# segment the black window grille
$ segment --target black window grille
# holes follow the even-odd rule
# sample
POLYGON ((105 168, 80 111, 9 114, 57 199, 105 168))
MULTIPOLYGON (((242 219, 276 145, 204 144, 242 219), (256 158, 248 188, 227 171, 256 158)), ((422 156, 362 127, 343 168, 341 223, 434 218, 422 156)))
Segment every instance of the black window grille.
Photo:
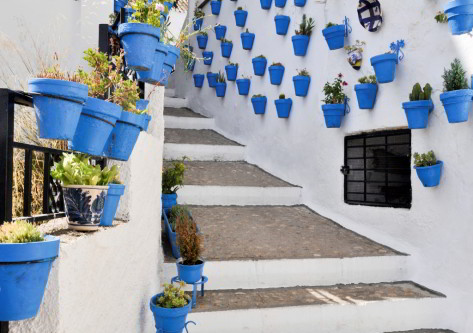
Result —
POLYGON ((346 204, 402 208, 410 208, 412 200, 410 156, 411 158, 411 130, 392 130, 394 131, 371 132, 345 137, 345 152, 344 165, 341 170, 344 175, 344 199, 346 204))

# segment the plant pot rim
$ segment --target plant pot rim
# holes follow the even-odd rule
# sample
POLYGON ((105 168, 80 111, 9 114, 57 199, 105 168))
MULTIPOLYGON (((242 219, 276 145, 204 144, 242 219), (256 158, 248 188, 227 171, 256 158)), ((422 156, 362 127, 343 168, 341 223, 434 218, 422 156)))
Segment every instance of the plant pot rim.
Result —
POLYGON ((291 37, 292 40, 296 40, 301 39, 307 40, 311 38, 310 37, 306 35, 295 35, 291 37))
POLYGON ((120 118, 117 122, 125 123, 140 128, 140 130, 144 130, 145 127, 144 124, 143 118, 149 117, 148 121, 152 118, 148 116, 150 115, 144 114, 137 114, 127 111, 123 110, 120 118))
POLYGON ((263 97, 253 97, 251 98, 252 102, 254 99, 255 101, 266 100, 267 102, 267 97, 265 96, 261 96, 263 97))
POLYGON ((28 80, 28 85, 33 84, 37 84, 46 83, 50 85, 67 86, 69 86, 83 90, 87 93, 88 91, 88 86, 85 84, 80 83, 66 80, 55 79, 45 78, 33 78, 28 80))
POLYGON ((176 259, 176 264, 181 266, 188 267, 199 267, 204 265, 205 263, 205 261, 201 258, 199 258, 200 263, 198 264, 190 265, 186 265, 182 264, 183 260, 182 256, 181 258, 176 259))
POLYGON ((203 74, 193 74, 193 77, 205 77, 205 75, 203 74))
POLYGON ((234 13, 235 14, 248 13, 248 11, 244 10, 235 10, 234 13))
POLYGON ((60 241, 59 237, 48 235, 43 236, 45 241, 24 243, 0 243, 0 266, 2 263, 23 262, 28 262, 47 259, 55 259, 59 254, 60 241))
POLYGON ((324 36, 329 35, 327 34, 332 34, 334 33, 343 31, 344 34, 345 30, 345 25, 339 24, 337 25, 323 29, 322 32, 324 36))
POLYGON ((370 59, 371 63, 371 65, 375 65, 375 64, 387 61, 395 61, 397 65, 398 61, 397 54, 393 53, 384 53, 386 54, 382 54, 375 56, 374 56, 370 59))
POLYGON ((216 76, 219 74, 210 72, 208 74, 207 72, 207 77, 212 76, 216 76))
POLYGON ((458 89, 460 90, 456 90, 444 92, 440 94, 440 98, 441 100, 451 98, 469 96, 473 96, 473 89, 458 89))
POLYGON ((473 5, 473 3, 470 1, 472 0, 455 0, 447 2, 444 6, 444 12, 447 13, 448 13, 448 11, 454 8, 464 6, 473 5))
POLYGON ((64 188, 79 189, 96 189, 107 190, 109 186, 109 185, 104 186, 94 185, 69 185, 65 186, 61 186, 64 188))
POLYGON ((311 79, 311 77, 309 76, 299 75, 295 75, 297 76, 293 76, 293 81, 310 81, 311 79))
POLYGON ((101 115, 114 118, 117 120, 121 118, 122 108, 120 105, 101 99, 92 97, 88 97, 86 101, 82 110, 82 113, 88 115, 101 115))
POLYGON ((286 68, 284 66, 276 65, 271 65, 270 67, 269 65, 269 70, 278 70, 286 68))
POLYGON ((279 99, 275 100, 275 103, 278 104, 283 104, 292 103, 292 99, 291 98, 287 98, 285 99, 279 99))
POLYGON ((325 110, 329 111, 336 110, 345 110, 346 106, 345 107, 345 103, 338 103, 334 104, 324 104, 323 103, 322 108, 325 112, 325 110))
POLYGON ((410 101, 402 103, 402 107, 405 109, 415 108, 424 107, 429 107, 430 110, 431 106, 433 109, 433 102, 430 98, 429 100, 426 100, 410 101))
POLYGON ((213 51, 206 51, 202 52, 203 55, 207 54, 205 55, 209 55, 213 56, 213 51))
POLYGON ((188 304, 185 306, 178 308, 164 308, 157 305, 156 302, 159 297, 164 295, 164 291, 153 296, 150 301, 150 308, 152 312, 154 308, 155 310, 159 309, 160 312, 165 313, 166 318, 167 317, 178 317, 183 315, 189 312, 192 305, 192 301, 188 299, 188 304))
POLYGON ((226 82, 217 82, 216 85, 222 86, 226 86, 227 85, 226 82))
POLYGON ((222 42, 221 45, 228 46, 230 45, 233 46, 233 43, 226 42, 222 42))
POLYGON ((141 34, 148 35, 153 37, 160 38, 160 35, 161 29, 145 23, 124 23, 119 25, 117 33, 119 38, 120 38, 125 35, 130 34, 141 34))
POLYGON ((362 83, 354 85, 354 89, 355 91, 362 90, 370 90, 374 88, 376 89, 378 88, 378 84, 369 83, 365 83, 361 84, 362 83))
POLYGON ((252 59, 252 62, 267 62, 267 59, 265 58, 260 57, 256 57, 252 59))
POLYGON ((225 68, 236 68, 239 66, 237 65, 226 65, 225 68))
POLYGON ((247 32, 242 32, 241 35, 243 37, 255 37, 255 33, 247 32))
POLYGON ((219 28, 226 29, 227 29, 227 26, 223 25, 218 25, 213 28, 215 29, 219 28))
POLYGON ((437 163, 435 165, 422 167, 418 167, 414 165, 413 168, 414 169, 419 169, 419 170, 431 168, 437 168, 443 166, 443 161, 439 160, 437 160, 437 163))
POLYGON ((242 79, 238 79, 235 81, 240 82, 248 82, 251 80, 246 78, 240 78, 242 79))
POLYGON ((284 15, 276 15, 274 18, 275 22, 277 20, 285 20, 289 21, 290 20, 290 16, 284 15))

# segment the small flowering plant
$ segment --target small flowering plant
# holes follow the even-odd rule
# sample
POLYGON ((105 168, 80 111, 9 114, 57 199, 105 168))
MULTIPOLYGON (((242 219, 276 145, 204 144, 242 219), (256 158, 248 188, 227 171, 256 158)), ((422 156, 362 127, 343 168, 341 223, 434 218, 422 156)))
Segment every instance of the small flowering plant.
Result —
POLYGON ((343 80, 343 74, 340 73, 334 80, 333 84, 328 82, 324 85, 323 91, 325 95, 325 99, 322 101, 326 104, 341 104, 345 103, 346 95, 343 90, 343 87, 349 84, 343 80))
POLYGON ((129 3, 135 11, 132 16, 132 19, 128 22, 133 23, 143 23, 151 25, 159 28, 161 25, 161 12, 167 12, 167 8, 163 5, 161 0, 155 0, 150 3, 146 0, 135 0, 129 3))

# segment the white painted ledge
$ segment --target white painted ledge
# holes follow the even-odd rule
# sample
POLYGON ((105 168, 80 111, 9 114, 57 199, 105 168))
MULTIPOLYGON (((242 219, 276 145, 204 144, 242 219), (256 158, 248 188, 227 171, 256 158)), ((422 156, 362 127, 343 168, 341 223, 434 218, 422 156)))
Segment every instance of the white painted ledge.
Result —
POLYGON ((185 156, 189 158, 193 161, 244 161, 246 156, 244 146, 222 145, 211 145, 189 144, 182 144, 166 143, 164 146, 164 159, 171 160, 181 159, 185 156))
POLYGON ((211 129, 211 130, 215 129, 215 124, 213 118, 208 118, 186 117, 164 116, 165 128, 180 129, 194 129, 198 130, 205 129, 211 129))
POLYGON ((187 99, 183 98, 166 97, 165 95, 164 102, 164 106, 167 107, 178 108, 182 108, 187 107, 188 103, 187 104, 187 99))
POLYGON ((166 97, 175 97, 175 89, 171 88, 165 88, 165 93, 164 93, 166 97))

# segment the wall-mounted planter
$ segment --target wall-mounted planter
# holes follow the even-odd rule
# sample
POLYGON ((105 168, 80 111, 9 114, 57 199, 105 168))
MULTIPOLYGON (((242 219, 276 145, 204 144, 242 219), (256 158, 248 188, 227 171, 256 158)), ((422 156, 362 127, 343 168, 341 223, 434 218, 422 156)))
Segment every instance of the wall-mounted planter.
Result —
POLYGON ((187 70, 192 72, 193 70, 194 72, 195 67, 196 59, 193 59, 189 61, 186 66, 187 70))
POLYGON ((163 292, 152 297, 150 301, 150 308, 152 312, 155 321, 155 325, 157 332, 161 332, 165 333, 170 332, 183 332, 187 325, 187 315, 191 310, 193 301, 189 300, 187 305, 183 307, 177 308, 164 308, 156 305, 159 298, 165 294, 163 292))
POLYGON ((428 120, 429 113, 433 110, 434 106, 432 100, 420 100, 418 101, 412 101, 403 103, 402 106, 405 111, 408 123, 408 127, 411 129, 420 129, 427 128, 428 120))
POLYGON ((194 31, 199 31, 201 28, 203 24, 203 19, 205 18, 200 18, 196 19, 193 27, 194 29, 194 31))
POLYGON ((279 8, 284 8, 286 4, 286 1, 288 0, 275 0, 275 6, 279 8))
POLYGON ((100 221, 100 226, 112 226, 116 213, 121 196, 124 194, 125 189, 125 185, 119 184, 109 184, 109 186, 105 200, 104 212, 100 221))
POLYGON ((180 259, 176 262, 178 274, 180 280, 190 284, 196 283, 202 279, 204 264, 206 263, 203 261, 198 261, 198 263, 194 265, 186 265, 182 264, 180 259))
POLYGON ((342 120, 345 115, 346 111, 346 104, 324 104, 326 105, 322 105, 322 108, 324 115, 326 126, 328 128, 340 128, 341 126, 342 120))
POLYGON ((208 35, 198 35, 197 37, 198 47, 201 49, 205 49, 207 45, 208 41, 208 35))
POLYGON ((217 78, 218 74, 217 73, 213 73, 209 72, 208 74, 207 72, 207 78, 209 87, 214 88, 215 88, 217 82, 217 78))
POLYGON ((449 123, 467 122, 470 112, 472 108, 473 89, 463 89, 461 90, 451 91, 440 94, 440 99, 444 107, 449 123))
POLYGON ((290 114, 292 107, 292 99, 290 98, 286 98, 288 99, 281 99, 275 100, 275 104, 277 112, 279 118, 288 118, 290 114))
POLYGON ((59 253, 60 241, 58 237, 49 236, 45 236, 43 242, 17 243, 0 243, 0 283, 1 287, 0 298, 0 321, 13 321, 22 320, 35 317, 39 310, 47 283, 49 274, 53 261, 58 257, 59 253))
POLYGON ((261 8, 263 9, 268 10, 270 9, 272 4, 272 0, 260 0, 261 8))
POLYGON ((120 24, 118 28, 118 36, 125 52, 125 59, 128 68, 137 71, 144 71, 151 70, 155 59, 155 51, 158 46, 161 29, 147 24, 139 23, 126 23, 124 24, 120 24))
POLYGON ((295 91, 296 96, 304 97, 307 96, 309 87, 311 81, 311 77, 307 76, 298 75, 293 77, 293 80, 295 91))
POLYGON ((168 53, 164 61, 163 68, 159 81, 159 83, 163 85, 163 86, 167 86, 169 78, 172 74, 172 72, 173 68, 180 56, 180 49, 172 45, 166 45, 168 52, 168 53))
POLYGON ((213 15, 219 15, 220 13, 222 2, 222 0, 212 0, 211 3, 211 11, 213 15))
POLYGON ((230 58, 232 51, 233 47, 233 43, 231 43, 223 42, 225 43, 221 43, 221 49, 222 57, 229 58, 230 58))
POLYGON ((147 71, 137 71, 137 76, 139 81, 145 82, 153 84, 159 83, 163 69, 164 63, 169 51, 169 46, 163 43, 159 42, 156 49, 155 54, 155 59, 151 70, 147 71))
POLYGON ((254 33, 244 32, 242 33, 241 34, 241 40, 243 49, 247 50, 251 50, 253 47, 254 42, 255 38, 255 34, 254 33))
POLYGON ((265 112, 266 107, 267 103, 267 97, 263 96, 264 97, 252 97, 251 100, 255 114, 264 114, 265 112))
POLYGON ((304 7, 306 3, 306 0, 294 0, 294 5, 298 7, 304 7))
POLYGON ((252 59, 253 68, 254 70, 254 74, 257 76, 264 76, 267 64, 267 58, 257 57, 252 59))
POLYGON ((227 28, 228 27, 221 25, 217 25, 219 26, 215 26, 215 32, 217 41, 218 40, 224 39, 226 34, 227 28))
POLYGON ((442 174, 443 166, 443 162, 439 160, 438 160, 436 165, 424 167, 418 167, 414 166, 415 171, 416 170, 418 177, 425 188, 426 187, 434 187, 439 185, 441 176, 442 174))
POLYGON ((285 69, 284 66, 278 66, 273 65, 268 68, 270 76, 270 81, 272 85, 280 85, 282 81, 285 69))
POLYGON ((453 35, 459 35, 471 32, 473 28, 473 0, 457 0, 448 2, 444 7, 444 11, 447 16, 449 25, 451 29, 453 35))
POLYGON ((225 97, 226 89, 227 85, 226 82, 217 82, 216 85, 216 96, 219 97, 225 97))
POLYGON ((226 65, 225 68, 228 82, 229 81, 235 81, 237 76, 238 70, 238 66, 236 65, 226 65))
POLYGON ((195 87, 200 88, 204 85, 203 84, 205 77, 203 74, 195 74, 193 75, 194 83, 195 87))
POLYGON ((248 12, 244 10, 236 10, 234 13, 235 18, 236 22, 236 25, 240 27, 244 27, 245 26, 248 14, 248 12))
POLYGON ((244 95, 244 96, 248 95, 250 87, 251 82, 250 79, 238 79, 236 81, 239 93, 239 95, 244 95))
POLYGON ((367 84, 358 84, 354 87, 356 94, 358 102, 359 108, 362 109, 373 109, 376 99, 378 87, 377 84, 365 83, 367 84))
POLYGON ((274 19, 276 27, 276 33, 279 35, 286 35, 287 33, 290 22, 290 17, 285 15, 276 15, 274 19))
POLYGON ((395 78, 396 70, 396 66, 398 63, 398 57, 396 53, 388 53, 386 54, 382 54, 371 58, 371 64, 374 68, 377 80, 380 83, 386 83, 393 82, 395 78))
POLYGON ((33 98, 33 104, 35 109, 37 125, 39 130, 39 137, 42 138, 64 140, 72 140, 78 125, 83 106, 88 97, 88 86, 83 84, 61 80, 41 78, 28 80, 28 86, 29 92, 34 93, 33 98))
POLYGON ((336 25, 331 27, 323 29, 322 31, 323 35, 325 38, 330 50, 335 50, 340 49, 344 47, 345 37, 345 25, 336 25))
POLYGON ((177 193, 164 194, 164 192, 161 196, 162 206, 162 208, 165 214, 169 214, 168 213, 173 206, 177 205, 177 193))
POLYGON ((307 52, 310 37, 305 35, 294 35, 296 36, 292 36, 292 41, 293 45, 294 53, 297 56, 305 56, 307 52))
POLYGON ((168 216, 171 208, 169 207, 167 210, 163 209, 162 216, 163 214, 164 223, 169 243, 170 243, 173 257, 177 259, 181 257, 179 245, 178 247, 177 242, 177 234, 174 230, 173 232, 168 216))
POLYGON ((213 60, 213 52, 211 51, 206 51, 202 53, 202 54, 204 58, 204 64, 207 65, 211 65, 213 60))

